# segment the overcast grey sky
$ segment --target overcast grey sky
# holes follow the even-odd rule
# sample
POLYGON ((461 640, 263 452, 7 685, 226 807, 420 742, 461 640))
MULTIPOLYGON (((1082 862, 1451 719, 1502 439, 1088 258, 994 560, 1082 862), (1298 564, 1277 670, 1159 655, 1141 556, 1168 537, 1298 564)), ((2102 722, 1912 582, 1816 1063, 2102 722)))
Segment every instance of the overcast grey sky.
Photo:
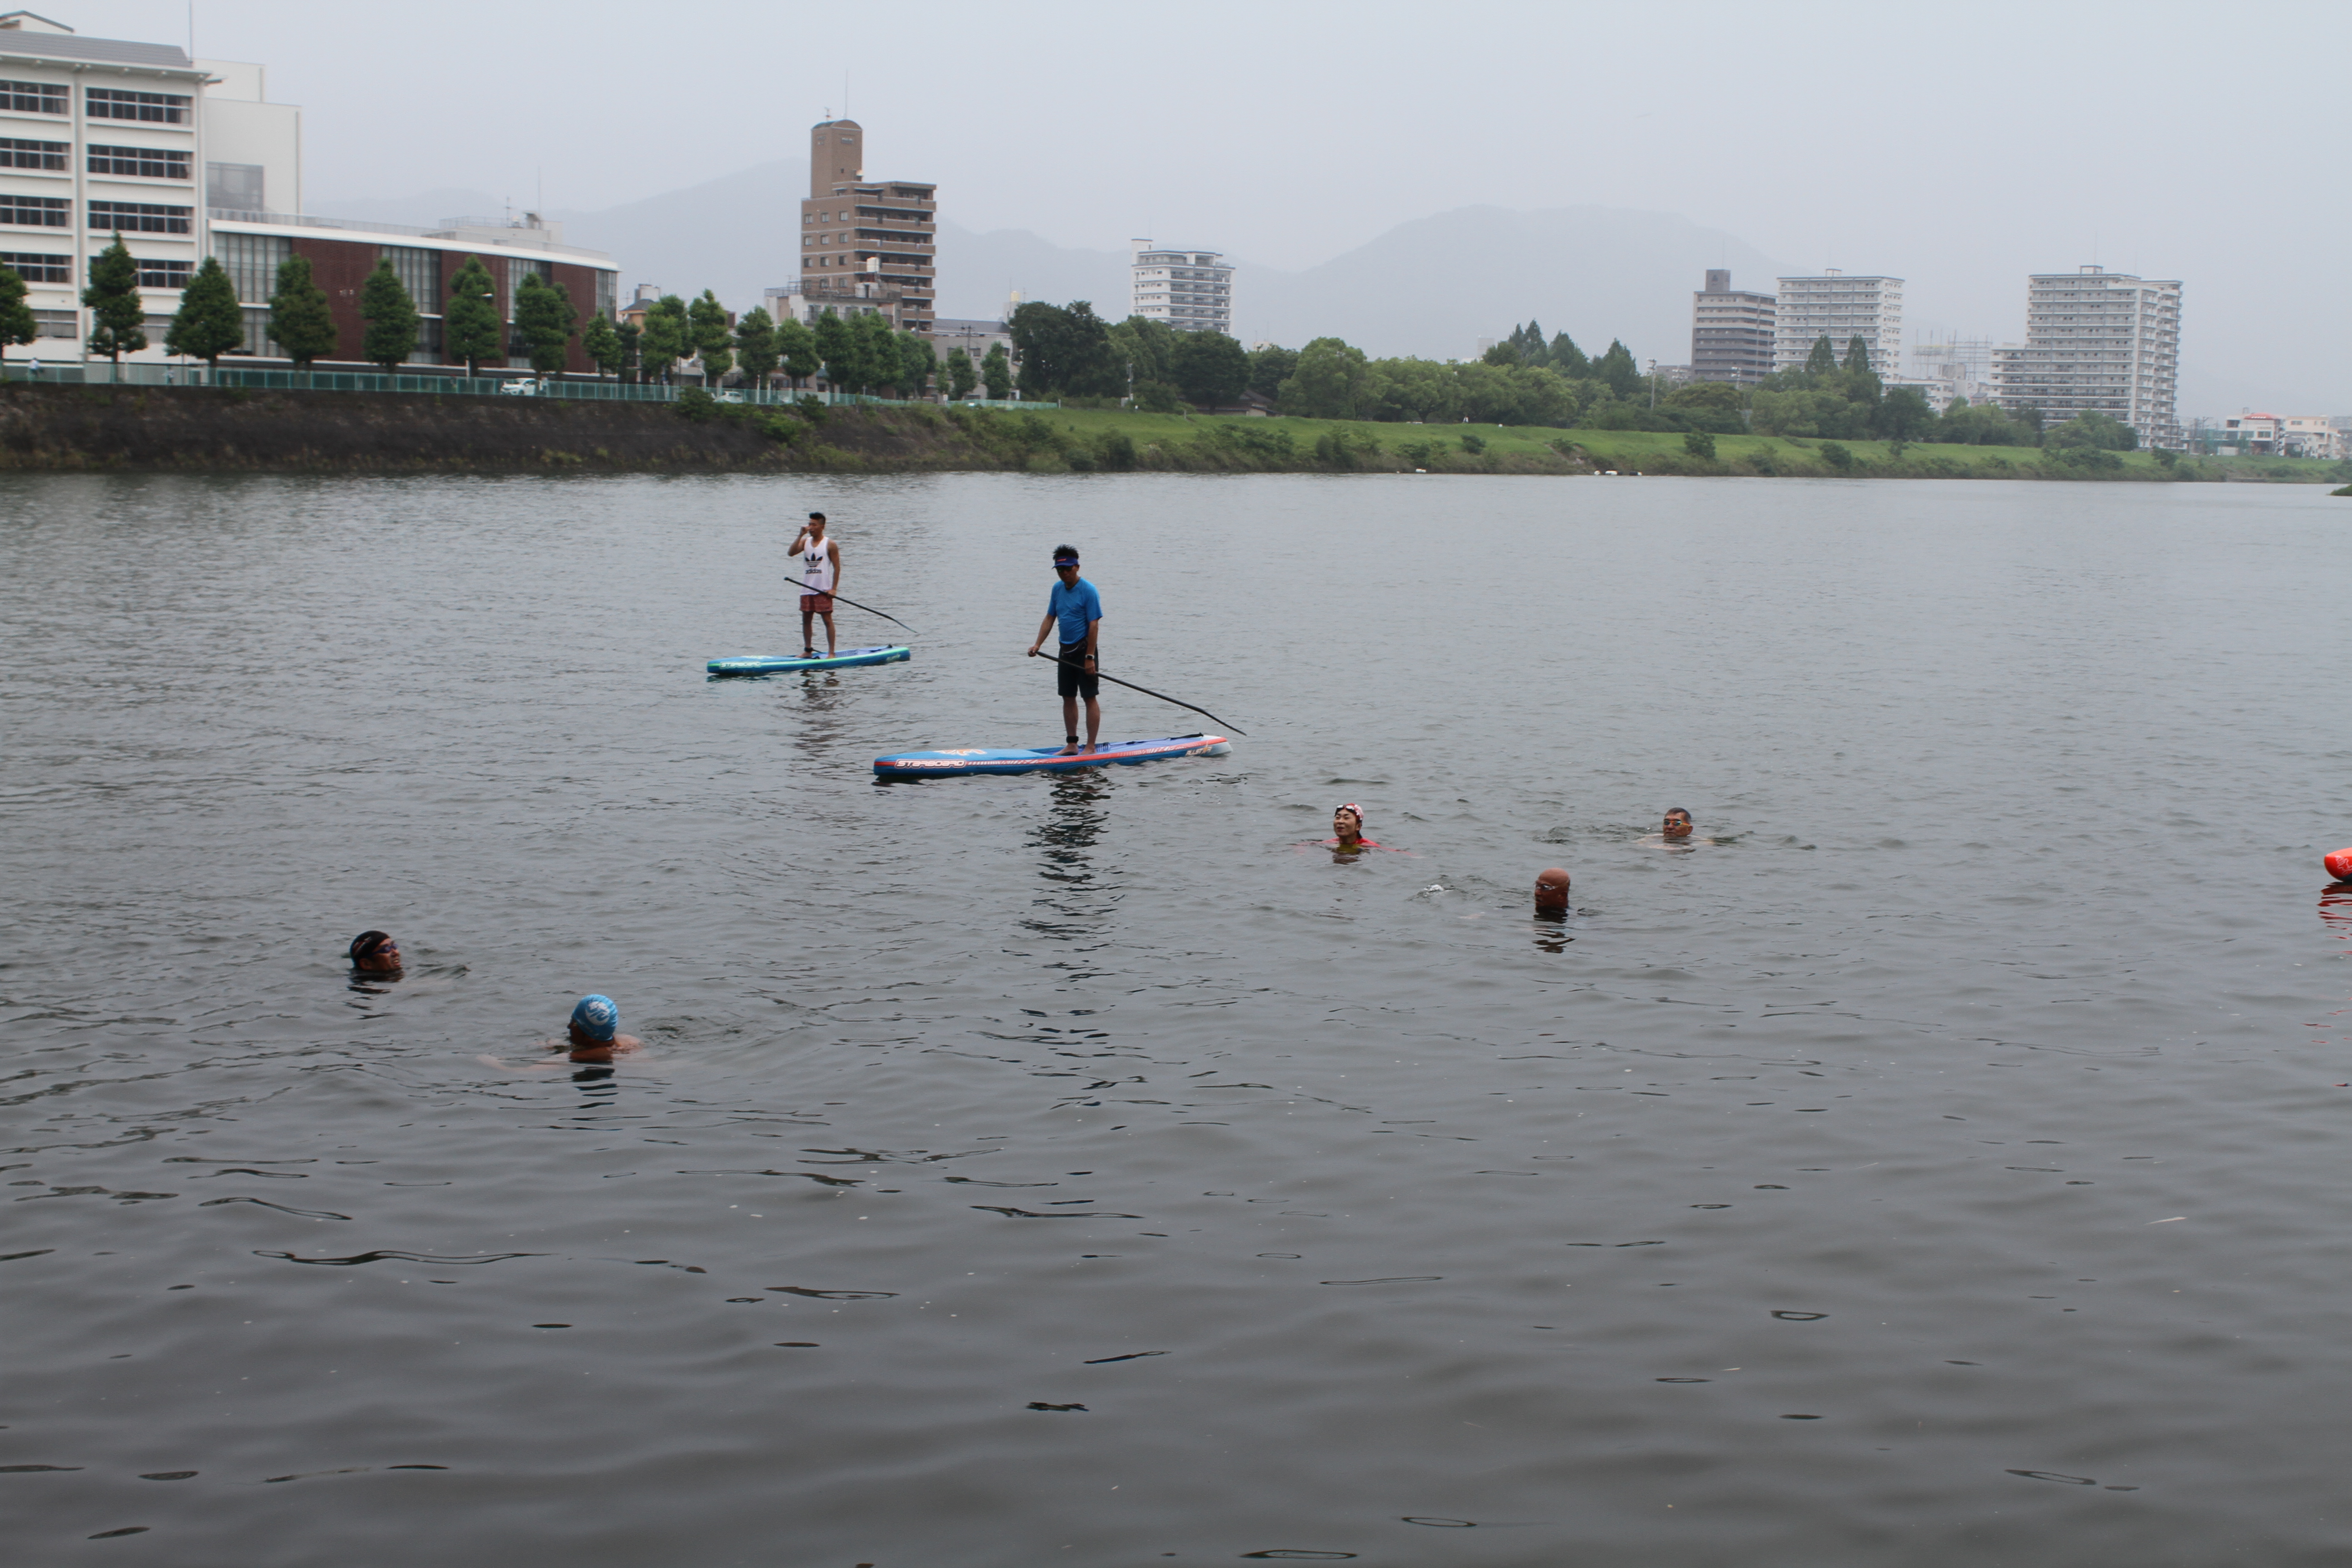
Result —
MULTIPOLYGON (((593 210, 803 151, 808 123, 845 108, 866 127, 870 174, 938 181, 945 213, 973 228, 1028 227, 1060 244, 1118 248, 1130 234, 1210 247, 1284 268, 1318 263, 1405 220, 1477 202, 1535 209, 1586 203, 1673 212, 1731 232, 1790 265, 1906 277, 1909 328, 2021 336, 2025 274, 2088 263, 2185 280, 2183 415, 2263 402, 2304 412, 2351 411, 2345 245, 2344 82, 2352 4, 2284 0, 2255 9, 2159 0, 1762 5, 1222 0, 1155 6, 1016 0, 820 5, 768 1, 196 0, 198 55, 266 62, 273 98, 305 106, 307 194, 314 198, 393 197, 451 185, 593 210)), ((42 13, 97 36, 184 41, 185 0, 42 0, 42 13)), ((1475 257, 1430 287, 1475 289, 1475 257)), ((1540 306, 1496 300, 1499 321, 1540 306)))

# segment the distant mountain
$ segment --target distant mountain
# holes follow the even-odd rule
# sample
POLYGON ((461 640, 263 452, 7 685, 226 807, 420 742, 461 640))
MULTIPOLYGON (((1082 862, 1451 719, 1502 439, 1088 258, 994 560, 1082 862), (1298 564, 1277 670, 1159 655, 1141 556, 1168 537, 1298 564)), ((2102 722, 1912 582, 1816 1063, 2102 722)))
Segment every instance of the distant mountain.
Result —
MULTIPOLYGON (((1474 205, 1401 224, 1370 242, 1304 271, 1285 271, 1234 258, 1237 336, 1298 346, 1315 336, 1338 335, 1376 355, 1473 358, 1479 342, 1534 318, 1550 333, 1565 330, 1592 353, 1621 337, 1638 358, 1678 364, 1689 359, 1690 297, 1709 267, 1730 267, 1735 287, 1767 290, 1782 268, 1735 237, 1670 214, 1589 206, 1528 211, 1474 205)), ((730 308, 743 309, 798 273, 797 204, 805 177, 797 161, 775 161, 672 193, 593 212, 552 211, 569 243, 610 253, 623 265, 623 299, 641 281, 688 296, 712 288, 730 308)), ((940 228, 940 315, 996 318, 1012 291, 1056 303, 1085 298, 1109 320, 1127 313, 1127 251, 1059 247, 1025 229, 976 230, 945 220, 940 228)), ((406 198, 314 203, 320 214, 425 226, 457 214, 501 214, 506 203, 478 192, 445 189, 406 198)))
POLYGON ((1691 292, 1702 287, 1707 268, 1731 268, 1734 287, 1769 291, 1781 268, 1734 236, 1667 214, 1589 206, 1528 212, 1475 205, 1402 224, 1365 245, 1303 272, 1249 269, 1235 279, 1237 333, 1297 346, 1311 336, 1336 335, 1377 356, 1474 357, 1479 339, 1503 336, 1514 324, 1538 319, 1549 334, 1566 331, 1591 353, 1621 338, 1639 359, 1682 364, 1689 360, 1691 292))

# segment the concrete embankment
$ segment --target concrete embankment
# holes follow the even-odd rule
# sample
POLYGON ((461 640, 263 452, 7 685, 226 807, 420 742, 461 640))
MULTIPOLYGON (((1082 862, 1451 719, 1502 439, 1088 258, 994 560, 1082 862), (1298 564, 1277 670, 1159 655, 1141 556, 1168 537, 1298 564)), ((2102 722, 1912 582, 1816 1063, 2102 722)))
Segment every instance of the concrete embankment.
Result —
POLYGON ((998 467, 950 424, 919 411, 835 412, 814 426, 778 409, 743 410, 757 417, 685 417, 676 405, 332 392, 249 392, 238 389, 37 385, 17 382, 0 389, 0 468, 18 469, 107 469, 314 472, 568 471, 741 471, 998 467))

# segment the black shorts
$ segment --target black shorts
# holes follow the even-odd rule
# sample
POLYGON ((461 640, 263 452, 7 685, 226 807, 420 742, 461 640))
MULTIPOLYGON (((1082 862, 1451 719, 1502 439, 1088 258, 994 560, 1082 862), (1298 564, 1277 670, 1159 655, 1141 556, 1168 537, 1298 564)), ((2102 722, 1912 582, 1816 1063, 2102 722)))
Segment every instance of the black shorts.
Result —
POLYGON ((1061 645, 1057 664, 1057 689, 1061 697, 1082 697, 1090 701, 1098 699, 1099 677, 1082 663, 1087 651, 1085 643, 1061 645))

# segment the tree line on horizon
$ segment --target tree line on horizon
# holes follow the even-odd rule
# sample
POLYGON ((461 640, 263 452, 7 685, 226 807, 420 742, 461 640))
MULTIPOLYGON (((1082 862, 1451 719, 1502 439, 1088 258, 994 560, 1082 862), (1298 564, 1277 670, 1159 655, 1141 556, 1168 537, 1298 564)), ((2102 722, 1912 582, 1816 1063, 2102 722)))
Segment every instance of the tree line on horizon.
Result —
MULTIPOLYGON (((756 384, 781 372, 796 389, 820 374, 836 389, 917 395, 935 379, 941 392, 959 398, 982 386, 992 399, 1009 398, 1015 377, 1001 344, 977 363, 961 348, 940 362, 928 339, 896 329, 879 312, 847 317, 825 310, 811 325, 789 318, 779 323, 763 306, 733 320, 709 289, 692 300, 667 295, 648 306, 643 326, 591 312, 583 328, 565 285, 530 271, 514 287, 512 329, 533 371, 545 375, 564 368, 574 339, 600 374, 648 382, 674 380, 678 365, 691 362, 714 386, 736 375, 756 384)), ((233 280, 217 257, 207 257, 185 286, 163 343, 167 352, 204 360, 217 371, 219 357, 246 342, 246 315, 233 280)), ((315 282, 310 258, 296 254, 279 263, 268 305, 267 335, 299 370, 337 354, 341 341, 327 295, 315 282)), ((80 301, 93 312, 88 349, 114 362, 150 346, 136 261, 119 234, 93 263, 80 301)), ((481 257, 468 257, 450 278, 441 308, 444 357, 477 375, 483 361, 509 357, 509 325, 496 307, 493 278, 481 257)), ((360 289, 361 359, 393 374, 417 350, 424 315, 387 258, 381 258, 360 289)), ((34 342, 39 335, 21 273, 0 265, 0 348, 34 342)))

